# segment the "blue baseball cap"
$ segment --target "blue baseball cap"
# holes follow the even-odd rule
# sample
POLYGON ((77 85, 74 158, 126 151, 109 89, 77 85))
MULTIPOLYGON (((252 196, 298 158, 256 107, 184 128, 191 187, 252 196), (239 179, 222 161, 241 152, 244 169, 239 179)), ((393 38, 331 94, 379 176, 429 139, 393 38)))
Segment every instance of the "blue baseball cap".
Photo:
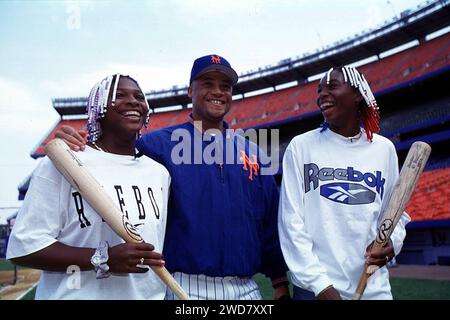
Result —
POLYGON ((230 63, 224 58, 215 54, 199 57, 195 60, 191 71, 190 84, 196 79, 207 72, 216 71, 223 73, 229 77, 232 82, 232 86, 236 84, 238 80, 238 75, 235 70, 231 67, 230 63))

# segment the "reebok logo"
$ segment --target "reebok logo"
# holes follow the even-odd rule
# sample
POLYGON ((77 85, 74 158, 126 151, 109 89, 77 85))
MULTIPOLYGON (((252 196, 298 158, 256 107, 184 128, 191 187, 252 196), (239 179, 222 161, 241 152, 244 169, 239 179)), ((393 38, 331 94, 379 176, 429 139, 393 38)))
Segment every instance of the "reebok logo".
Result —
POLYGON ((350 183, 332 183, 320 186, 320 195, 332 201, 351 205, 356 204, 365 204, 372 203, 375 199, 375 193, 366 187, 358 184, 350 183))
POLYGON ((304 171, 305 193, 309 192, 311 188, 315 190, 319 187, 319 181, 330 181, 337 180, 353 182, 356 183, 334 183, 323 185, 322 186, 320 191, 322 196, 333 201, 349 204, 364 203, 369 203, 374 201, 375 193, 358 182, 363 182, 370 188, 375 188, 375 190, 383 199, 385 179, 380 171, 363 173, 351 167, 343 168, 332 168, 328 167, 320 168, 314 163, 304 164, 304 171), (373 199, 369 202, 364 202, 371 198, 370 193, 373 193, 373 199), (341 194, 336 193, 341 191, 341 194))

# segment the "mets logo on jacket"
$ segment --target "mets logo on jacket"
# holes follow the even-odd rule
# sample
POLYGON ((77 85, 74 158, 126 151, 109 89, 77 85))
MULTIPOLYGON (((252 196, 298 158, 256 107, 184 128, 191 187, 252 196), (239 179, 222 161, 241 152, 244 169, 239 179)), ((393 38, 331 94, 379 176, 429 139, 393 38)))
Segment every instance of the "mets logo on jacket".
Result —
POLYGON ((321 184, 320 189, 320 195, 325 198, 332 201, 348 205, 365 204, 371 203, 375 201, 376 192, 382 199, 384 191, 385 178, 382 177, 382 172, 378 171, 374 173, 369 172, 365 173, 354 169, 353 167, 341 168, 332 168, 328 167, 320 168, 314 163, 304 164, 305 194, 312 190, 319 188, 319 181, 326 182, 321 184))

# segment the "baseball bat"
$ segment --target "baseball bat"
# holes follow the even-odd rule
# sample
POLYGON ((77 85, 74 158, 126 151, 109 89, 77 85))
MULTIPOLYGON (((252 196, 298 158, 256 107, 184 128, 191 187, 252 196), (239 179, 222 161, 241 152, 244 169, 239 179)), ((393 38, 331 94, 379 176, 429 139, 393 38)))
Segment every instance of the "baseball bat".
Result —
MULTIPOLYGON (((120 237, 127 242, 141 243, 143 240, 134 226, 130 223, 125 215, 120 210, 98 182, 91 174, 75 154, 62 139, 54 139, 45 146, 46 153, 60 173, 64 176, 71 185, 80 192, 84 199, 86 199, 91 206, 120 237)), ((165 267, 157 266, 150 266, 158 276, 172 291, 181 300, 189 300, 188 296, 179 285, 165 267)))
MULTIPOLYGON (((392 192, 385 211, 383 214, 383 219, 378 229, 377 235, 371 250, 371 252, 378 253, 389 240, 394 229, 401 217, 408 203, 417 183, 431 152, 431 148, 428 144, 418 141, 412 144, 406 158, 397 181, 392 192)), ((361 299, 369 278, 379 267, 375 265, 369 265, 364 270, 359 280, 357 288, 352 300, 357 300, 361 299)))

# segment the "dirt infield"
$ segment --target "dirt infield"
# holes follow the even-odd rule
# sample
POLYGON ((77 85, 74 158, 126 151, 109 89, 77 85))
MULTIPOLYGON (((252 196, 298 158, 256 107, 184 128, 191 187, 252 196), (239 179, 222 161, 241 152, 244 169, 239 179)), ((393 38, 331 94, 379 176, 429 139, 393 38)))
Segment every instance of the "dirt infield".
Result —
POLYGON ((18 269, 17 274, 17 281, 15 285, 12 285, 14 271, 4 271, 0 272, 0 300, 14 300, 21 296, 31 288, 39 279, 40 274, 41 270, 29 269, 18 269))

